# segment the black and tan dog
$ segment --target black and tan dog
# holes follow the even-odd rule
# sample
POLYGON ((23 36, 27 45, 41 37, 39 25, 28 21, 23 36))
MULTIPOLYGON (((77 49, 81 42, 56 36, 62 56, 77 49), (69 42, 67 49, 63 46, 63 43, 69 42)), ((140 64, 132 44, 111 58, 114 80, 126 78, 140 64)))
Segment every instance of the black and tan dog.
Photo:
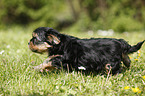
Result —
POLYGON ((136 45, 132 46, 128 44, 125 40, 121 39, 105 38, 98 38, 84 39, 80 39, 76 37, 66 35, 62 34, 55 30, 51 28, 47 27, 39 27, 33 32, 33 36, 29 43, 29 47, 33 52, 40 53, 48 52, 48 59, 46 59, 43 63, 39 65, 34 67, 36 69, 40 69, 41 71, 46 70, 46 71, 64 68, 62 69, 77 70, 81 70, 97 72, 102 72, 107 69, 109 71, 111 67, 111 71, 113 75, 119 72, 121 67, 121 60, 128 69, 130 66, 131 61, 128 56, 128 54, 138 51, 141 47, 145 40, 141 42, 140 42, 136 45))

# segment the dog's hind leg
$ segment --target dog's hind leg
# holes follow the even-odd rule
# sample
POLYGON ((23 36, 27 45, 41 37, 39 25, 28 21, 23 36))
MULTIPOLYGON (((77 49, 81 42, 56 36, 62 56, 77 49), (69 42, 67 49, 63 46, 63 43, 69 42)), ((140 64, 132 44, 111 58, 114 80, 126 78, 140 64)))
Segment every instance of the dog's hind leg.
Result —
POLYGON ((124 64, 128 69, 130 66, 131 61, 128 55, 126 54, 122 54, 122 60, 124 64))

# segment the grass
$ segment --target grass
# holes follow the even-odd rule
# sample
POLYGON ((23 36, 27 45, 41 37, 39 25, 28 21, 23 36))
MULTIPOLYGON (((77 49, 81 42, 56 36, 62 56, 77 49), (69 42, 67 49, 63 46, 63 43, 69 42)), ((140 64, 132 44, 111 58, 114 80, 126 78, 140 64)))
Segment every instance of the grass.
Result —
MULTIPOLYGON (((90 75, 85 75, 80 72, 72 71, 74 72, 69 73, 62 70, 57 72, 50 72, 43 74, 33 70, 32 67, 41 63, 47 58, 47 55, 41 55, 33 53, 28 49, 28 42, 31 37, 32 31, 32 29, 28 29, 14 28, 16 29, 2 30, 0 32, 0 96, 18 96, 22 95, 27 96, 41 96, 39 95, 48 96, 74 96, 72 95, 79 96, 98 96, 96 95, 103 96, 126 96, 124 95, 133 96, 139 95, 141 96, 145 95, 145 49, 145 43, 142 48, 139 54, 139 52, 137 52, 132 55, 130 55, 132 63, 130 69, 125 71, 125 72, 115 76, 111 76, 107 77, 106 75, 95 75, 90 73, 90 75)), ((112 36, 108 36, 106 37, 123 38, 128 41, 131 45, 136 44, 136 43, 145 39, 145 32, 132 32, 127 34, 121 33, 114 33, 116 34, 112 36)), ((104 37, 102 36, 98 36, 96 32, 94 32, 93 36, 91 33, 89 36, 87 32, 83 33, 76 33, 70 32, 69 34, 82 38, 99 37, 104 37)))

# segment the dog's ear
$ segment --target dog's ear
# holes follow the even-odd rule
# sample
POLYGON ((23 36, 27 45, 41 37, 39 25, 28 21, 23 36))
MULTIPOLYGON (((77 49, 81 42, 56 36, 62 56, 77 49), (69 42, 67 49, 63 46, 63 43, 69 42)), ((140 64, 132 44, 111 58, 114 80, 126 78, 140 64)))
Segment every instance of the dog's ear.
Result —
POLYGON ((50 33, 48 37, 47 37, 49 42, 51 43, 55 42, 53 43, 58 44, 60 43, 60 41, 58 37, 51 34, 50 33))

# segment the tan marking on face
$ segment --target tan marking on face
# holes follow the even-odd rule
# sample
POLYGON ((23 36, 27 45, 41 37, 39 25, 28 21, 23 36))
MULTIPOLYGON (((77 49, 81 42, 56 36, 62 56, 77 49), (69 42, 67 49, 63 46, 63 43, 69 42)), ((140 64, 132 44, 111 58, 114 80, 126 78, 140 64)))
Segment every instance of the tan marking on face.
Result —
POLYGON ((51 42, 53 41, 53 38, 50 36, 48 36, 48 41, 51 42))
POLYGON ((35 52, 41 53, 46 52, 47 52, 49 47, 52 47, 50 45, 45 42, 42 44, 38 45, 34 45, 32 41, 30 41, 29 45, 29 49, 35 52))
POLYGON ((61 43, 60 42, 60 41, 56 36, 49 34, 53 37, 53 41, 57 44, 61 43))
POLYGON ((55 44, 59 44, 60 42, 60 40, 55 36, 51 34, 48 36, 48 41, 51 42, 53 41, 55 44))
POLYGON ((33 32, 32 36, 33 34, 33 37, 38 37, 38 34, 33 32))

